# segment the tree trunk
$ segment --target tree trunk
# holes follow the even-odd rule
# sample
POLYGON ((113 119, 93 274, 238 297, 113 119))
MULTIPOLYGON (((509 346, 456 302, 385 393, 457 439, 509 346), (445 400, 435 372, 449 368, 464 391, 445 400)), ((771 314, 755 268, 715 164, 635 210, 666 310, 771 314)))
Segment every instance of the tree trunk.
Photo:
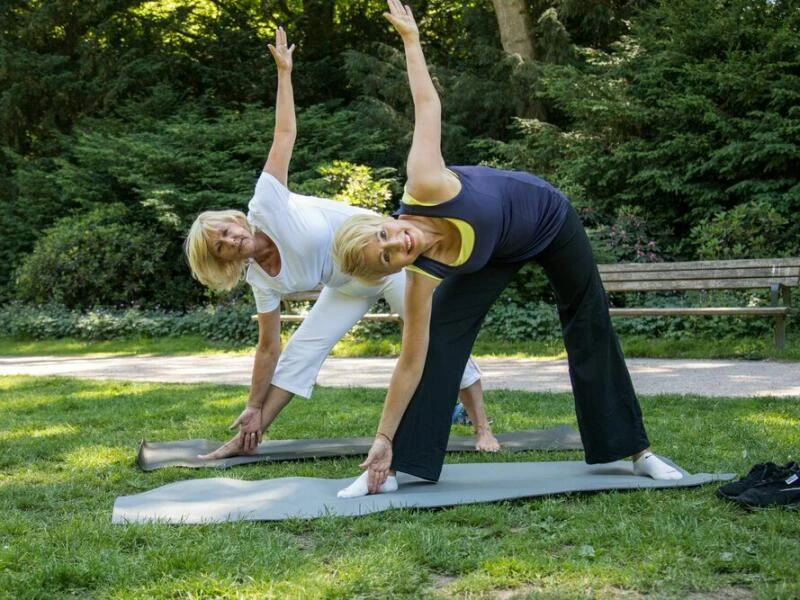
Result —
POLYGON ((525 0, 492 0, 497 17, 503 49, 508 54, 517 54, 524 60, 532 60, 534 56, 534 46, 531 31, 531 25, 527 7, 525 0))

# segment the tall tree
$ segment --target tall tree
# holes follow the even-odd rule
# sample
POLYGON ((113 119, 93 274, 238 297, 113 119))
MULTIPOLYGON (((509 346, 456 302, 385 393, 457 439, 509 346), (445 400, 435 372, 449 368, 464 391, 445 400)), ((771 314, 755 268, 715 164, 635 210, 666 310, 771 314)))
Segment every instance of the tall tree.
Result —
POLYGON ((492 0, 496 14, 503 48, 506 53, 519 56, 524 60, 533 60, 535 56, 534 51, 534 41, 532 35, 531 23, 526 0, 492 0))

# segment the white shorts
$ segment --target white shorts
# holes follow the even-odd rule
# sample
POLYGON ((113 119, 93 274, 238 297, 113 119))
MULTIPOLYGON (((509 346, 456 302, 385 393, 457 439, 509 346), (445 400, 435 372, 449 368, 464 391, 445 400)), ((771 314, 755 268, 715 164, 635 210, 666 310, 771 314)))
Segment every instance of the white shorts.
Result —
MULTIPOLYGON (((386 277, 379 285, 368 286, 354 279, 343 286, 335 288, 324 287, 309 313, 287 343, 280 356, 272 381, 275 386, 305 398, 310 398, 319 370, 332 348, 368 311, 378 299, 384 298, 393 312, 403 316, 405 293, 405 271, 386 277)), ((461 380, 461 389, 468 387, 480 379, 480 372, 473 360, 469 359, 461 380)))

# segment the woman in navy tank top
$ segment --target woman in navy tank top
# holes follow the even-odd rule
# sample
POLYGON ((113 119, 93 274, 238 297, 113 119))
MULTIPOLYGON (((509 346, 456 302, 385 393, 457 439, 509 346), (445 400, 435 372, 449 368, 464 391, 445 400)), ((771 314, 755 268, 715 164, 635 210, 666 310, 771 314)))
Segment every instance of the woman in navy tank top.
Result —
POLYGON ((532 261, 541 266, 555 292, 569 366, 579 428, 588 464, 607 463, 631 456, 634 473, 658 479, 680 479, 681 473, 651 453, 638 401, 608 311, 606 296, 586 233, 567 197, 553 186, 532 174, 479 167, 446 167, 441 151, 441 104, 426 65, 413 14, 397 0, 388 0, 389 12, 385 14, 403 40, 415 113, 415 127, 407 165, 407 183, 401 207, 394 217, 353 216, 338 230, 333 251, 341 270, 366 281, 407 269, 406 310, 401 353, 389 386, 374 442, 364 464, 365 473, 339 495, 345 497, 396 490, 396 470, 434 481, 439 479, 448 440, 451 414, 461 372, 488 309, 523 265, 532 261))

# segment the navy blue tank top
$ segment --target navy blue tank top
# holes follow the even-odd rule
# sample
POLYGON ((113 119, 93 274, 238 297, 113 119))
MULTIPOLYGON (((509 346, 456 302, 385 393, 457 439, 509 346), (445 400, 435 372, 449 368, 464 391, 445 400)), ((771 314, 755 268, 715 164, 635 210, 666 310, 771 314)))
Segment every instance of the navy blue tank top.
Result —
POLYGON ((423 256, 418 257, 413 266, 437 278, 444 278, 451 275, 478 271, 489 262, 515 262, 529 260, 544 250, 557 235, 566 218, 569 202, 565 195, 544 180, 525 172, 501 170, 477 166, 449 167, 460 179, 461 190, 455 197, 443 203, 432 206, 402 203, 395 215, 406 215, 459 219, 470 225, 474 233, 474 246, 467 260, 455 267, 423 256))

